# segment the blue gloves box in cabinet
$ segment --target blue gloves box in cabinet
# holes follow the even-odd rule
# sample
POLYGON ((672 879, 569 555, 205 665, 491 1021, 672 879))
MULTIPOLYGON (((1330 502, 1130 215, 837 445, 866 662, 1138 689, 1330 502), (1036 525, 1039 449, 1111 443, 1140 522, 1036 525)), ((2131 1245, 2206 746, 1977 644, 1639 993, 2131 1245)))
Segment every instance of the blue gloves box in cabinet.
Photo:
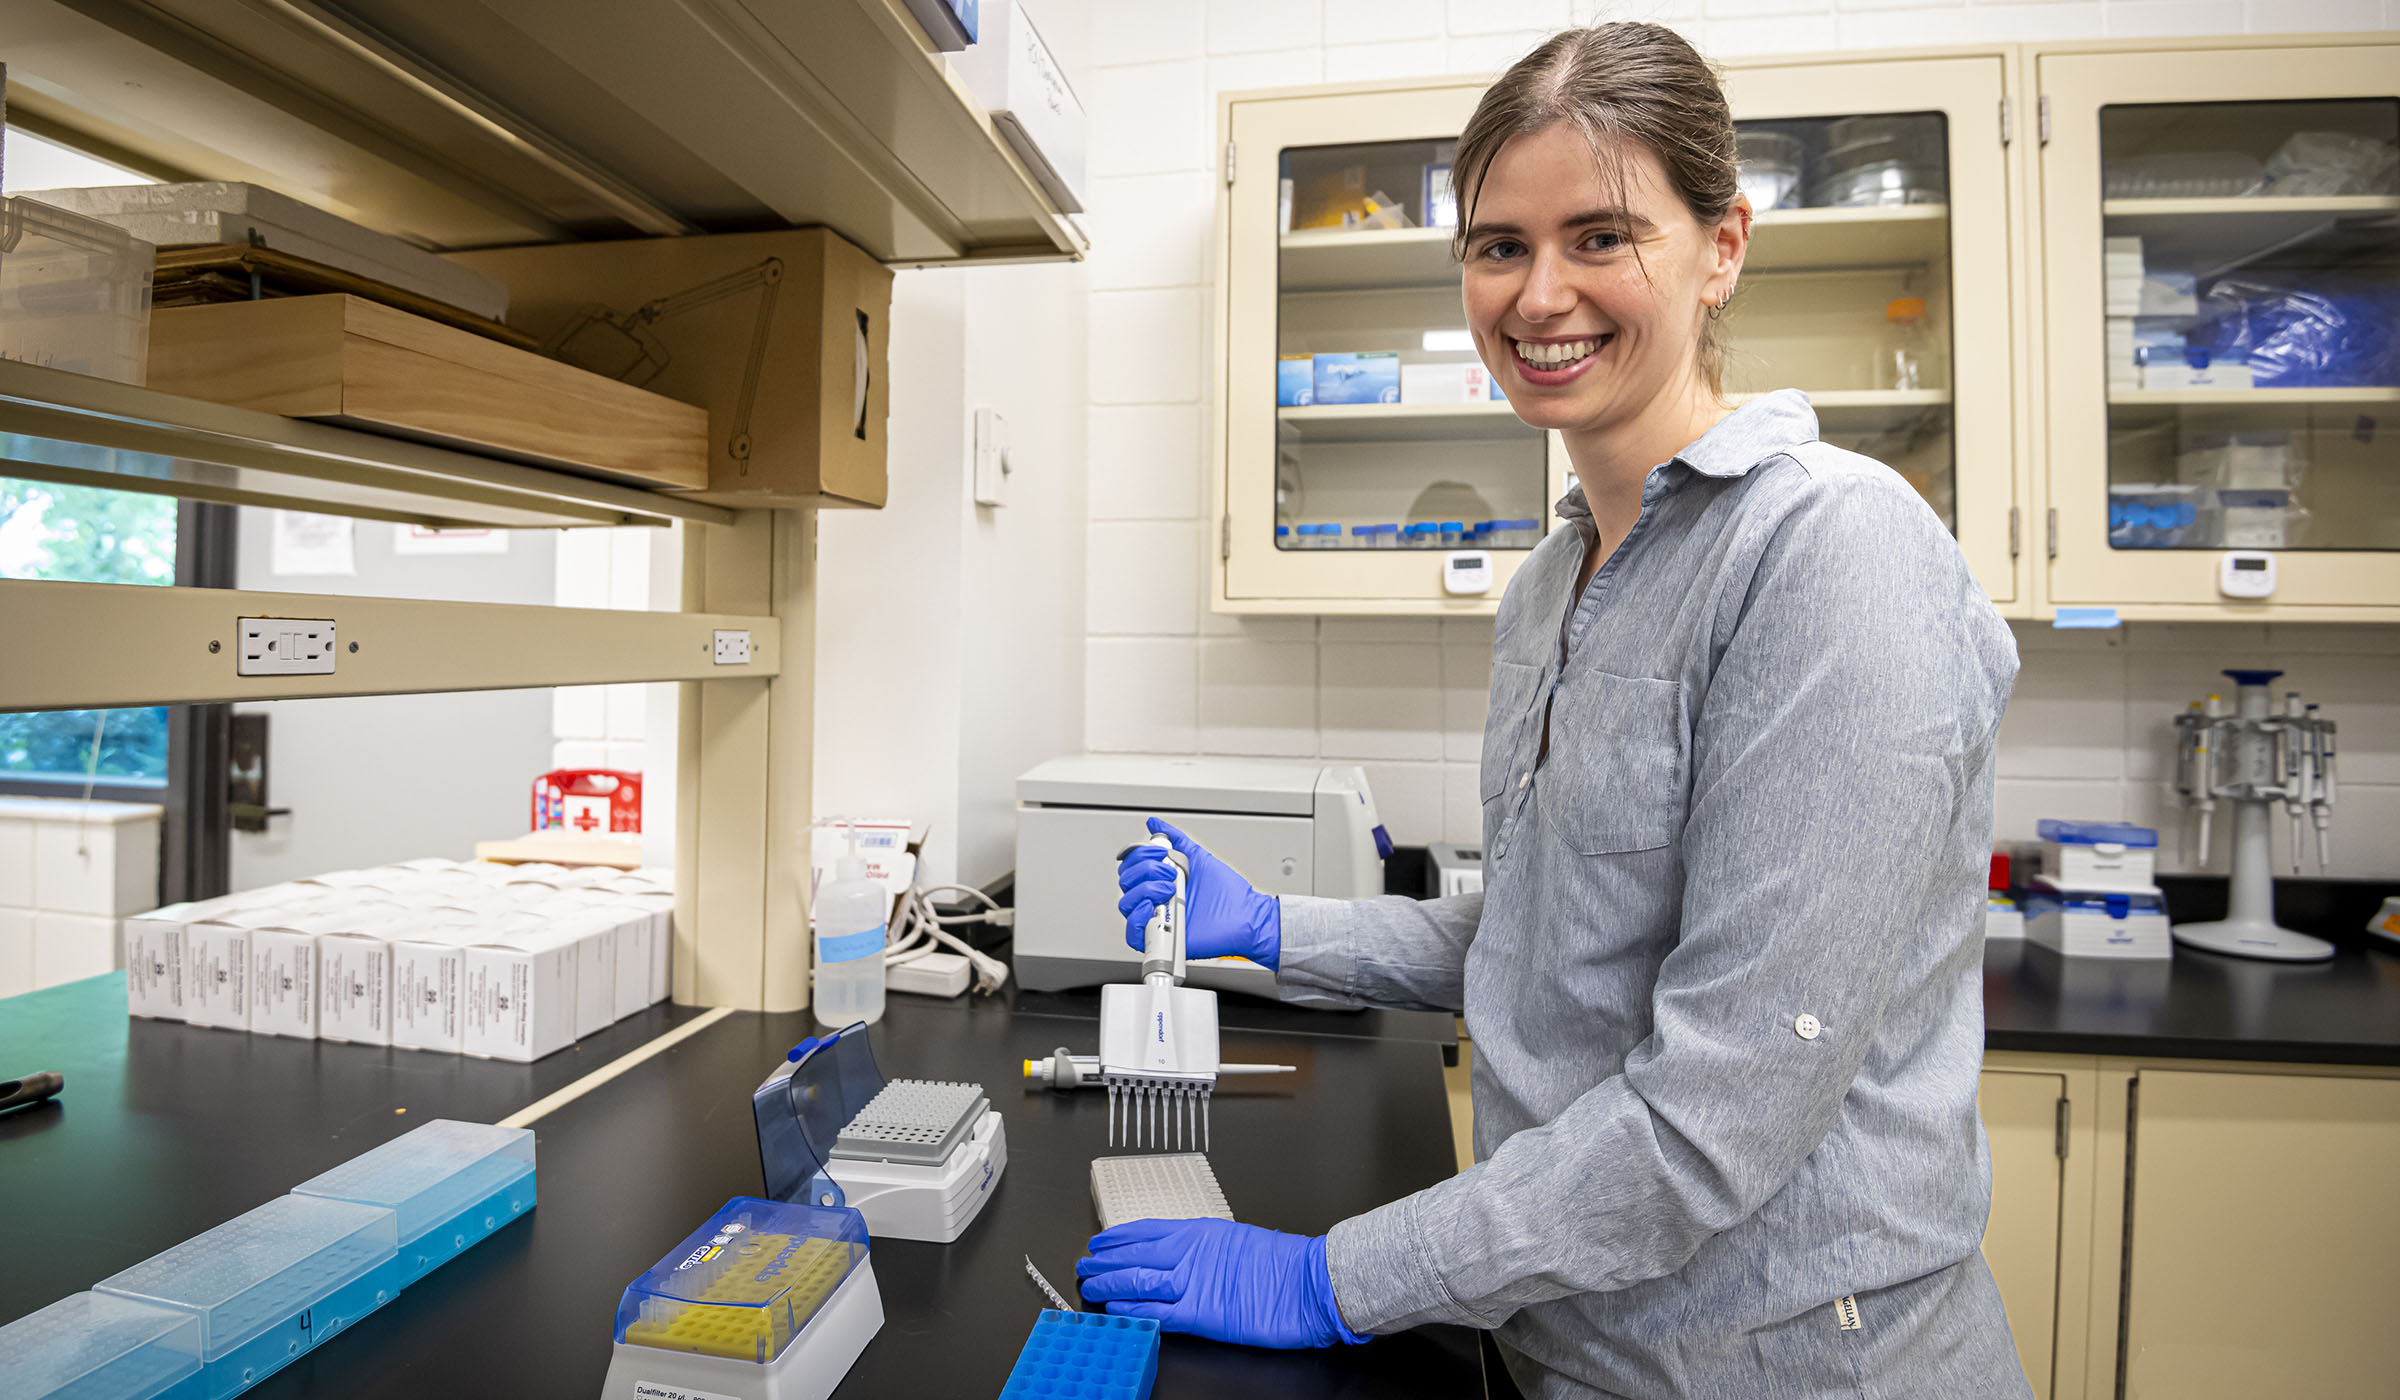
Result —
POLYGON ((249 1211, 0 1329, 0 1370, 9 1396, 35 1400, 227 1400, 308 1353, 535 1204, 534 1134, 530 1131, 437 1119, 249 1211))

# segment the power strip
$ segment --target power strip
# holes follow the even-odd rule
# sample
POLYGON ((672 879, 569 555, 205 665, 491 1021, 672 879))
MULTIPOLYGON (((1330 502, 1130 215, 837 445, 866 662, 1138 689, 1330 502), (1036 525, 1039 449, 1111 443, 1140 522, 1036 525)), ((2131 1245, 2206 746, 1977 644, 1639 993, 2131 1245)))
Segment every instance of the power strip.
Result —
POLYGON ((964 993, 969 985, 971 970, 968 960, 962 955, 945 952, 932 952, 886 968, 886 989, 940 997, 956 997, 964 993))

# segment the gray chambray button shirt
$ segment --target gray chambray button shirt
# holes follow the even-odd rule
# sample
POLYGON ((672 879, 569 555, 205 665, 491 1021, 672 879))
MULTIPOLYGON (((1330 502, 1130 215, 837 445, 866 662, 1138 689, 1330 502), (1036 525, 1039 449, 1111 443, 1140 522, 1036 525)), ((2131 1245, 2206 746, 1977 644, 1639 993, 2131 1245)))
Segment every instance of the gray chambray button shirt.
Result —
POLYGON ((1464 1011, 1474 1043, 1474 1165, 1451 1180, 1333 1227, 1327 1259, 1339 1305, 1355 1330, 1385 1332, 1433 1321, 1497 1329, 1519 1384, 1532 1396, 2029 1396, 1979 1243, 1989 1208, 1989 1160, 1975 1104, 1982 1049, 1980 917, 1991 831, 1995 732, 2017 668, 2013 640, 1934 514, 1891 469, 1821 442, 1806 396, 1789 389, 1748 403, 1647 477, 1638 522, 1580 597, 1569 600, 1592 526, 1578 487, 1559 506, 1573 524, 1534 550, 1500 605, 1482 767, 1485 892, 1434 901, 1282 898, 1281 986, 1292 997, 1464 1011))

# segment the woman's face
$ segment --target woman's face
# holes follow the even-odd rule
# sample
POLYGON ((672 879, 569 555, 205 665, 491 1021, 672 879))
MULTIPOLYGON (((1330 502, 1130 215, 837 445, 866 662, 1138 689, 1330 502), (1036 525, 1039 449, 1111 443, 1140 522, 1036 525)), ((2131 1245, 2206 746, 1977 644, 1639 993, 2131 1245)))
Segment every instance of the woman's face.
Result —
POLYGON ((1694 371, 1705 314, 1737 275, 1747 221, 1746 203, 1727 214, 1727 228, 1701 225, 1673 191, 1656 156, 1631 142, 1613 153, 1623 172, 1624 189, 1614 189, 1579 131, 1560 123, 1505 142, 1488 169, 1472 205, 1462 277, 1465 312, 1479 351, 1521 418, 1538 428, 1601 431, 1632 419, 1663 395, 1683 391, 1694 371))

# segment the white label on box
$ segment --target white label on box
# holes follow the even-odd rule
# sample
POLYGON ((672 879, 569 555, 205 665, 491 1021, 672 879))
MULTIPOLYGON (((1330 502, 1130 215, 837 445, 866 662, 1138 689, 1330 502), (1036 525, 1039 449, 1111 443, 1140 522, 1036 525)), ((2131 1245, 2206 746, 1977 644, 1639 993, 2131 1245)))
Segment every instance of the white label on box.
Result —
POLYGON ((126 920, 121 924, 129 1014, 146 1018, 184 1020, 185 926, 179 919, 138 918, 126 920))
POLYGON ((1409 404, 1450 404, 1490 402, 1490 373, 1479 363, 1440 362, 1401 365, 1401 402, 1409 404))
POLYGON ((383 939, 361 934, 330 934, 319 939, 319 1037, 324 1039, 369 1044, 391 1044, 391 946, 383 939))
POLYGON ((316 935, 282 928, 262 928, 251 931, 251 1030, 256 1033, 315 1039, 316 1032, 316 935))
POLYGON ((721 1393, 691 1389, 683 1386, 645 1380, 637 1380, 633 1382, 632 1400, 739 1400, 735 1397, 721 1393))
POLYGON ((192 1024, 247 1030, 249 1022, 250 929, 229 923, 203 922, 186 926, 185 969, 185 1019, 192 1024))

